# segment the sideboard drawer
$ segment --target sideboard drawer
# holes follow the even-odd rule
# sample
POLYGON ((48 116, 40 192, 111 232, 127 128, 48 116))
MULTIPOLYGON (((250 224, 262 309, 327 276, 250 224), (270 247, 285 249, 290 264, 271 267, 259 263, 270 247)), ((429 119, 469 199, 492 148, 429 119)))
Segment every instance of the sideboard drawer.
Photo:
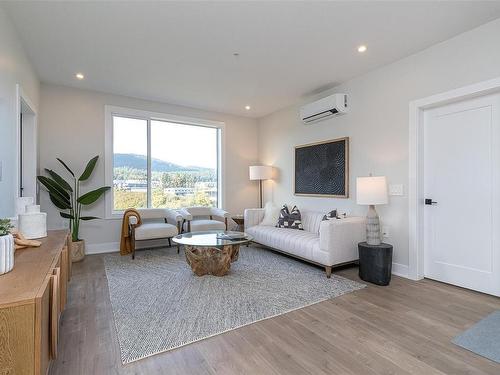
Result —
POLYGON ((51 357, 50 352, 50 340, 51 318, 51 293, 52 275, 48 275, 37 297, 36 304, 35 340, 36 344, 35 346, 40 349, 35 350, 35 374, 46 374, 48 369, 51 357))

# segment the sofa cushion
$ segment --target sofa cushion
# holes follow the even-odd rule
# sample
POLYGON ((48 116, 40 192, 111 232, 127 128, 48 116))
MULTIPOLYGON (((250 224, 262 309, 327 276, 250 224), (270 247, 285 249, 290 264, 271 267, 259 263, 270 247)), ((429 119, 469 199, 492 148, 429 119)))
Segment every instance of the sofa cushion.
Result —
MULTIPOLYGON (((207 231, 214 230, 225 230, 225 223, 215 220, 211 220, 205 219, 207 220, 193 220, 190 222, 190 226, 191 232, 207 231)), ((184 223, 184 231, 188 231, 188 227, 187 223, 184 223)))
POLYGON ((135 229, 135 239, 138 240, 156 239, 173 237, 177 235, 178 233, 177 227, 173 225, 165 223, 155 223, 144 223, 135 229))
POLYGON ((292 230, 261 225, 257 225, 246 229, 246 232, 254 237, 254 241, 266 246, 307 259, 312 259, 313 253, 314 252, 319 250, 319 235, 317 234, 302 230, 292 230))
POLYGON ((338 219, 337 211, 336 209, 329 212, 325 215, 324 215, 322 220, 324 221, 329 220, 334 220, 338 219))
POLYGON ((265 210, 263 219, 262 220, 261 225, 273 226, 273 228, 277 224, 280 214, 280 208, 276 206, 271 202, 267 202, 265 205, 264 210, 265 210))
POLYGON ((303 227, 305 231, 308 231, 317 234, 319 234, 320 229, 320 225, 322 221, 323 215, 321 212, 309 211, 306 210, 301 212, 301 218, 303 227))
POLYGON ((303 230, 301 219, 301 214, 298 208, 295 205, 290 212, 287 205, 283 205, 282 209, 281 209, 280 213, 276 227, 280 228, 284 228, 293 229, 303 230))

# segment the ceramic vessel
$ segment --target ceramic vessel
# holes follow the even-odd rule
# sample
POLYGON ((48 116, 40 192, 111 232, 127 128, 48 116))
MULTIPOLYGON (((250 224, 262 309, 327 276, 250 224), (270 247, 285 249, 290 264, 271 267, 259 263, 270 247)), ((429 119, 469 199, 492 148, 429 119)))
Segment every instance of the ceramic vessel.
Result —
POLYGON ((71 243, 71 256, 72 262, 78 262, 84 259, 85 255, 85 244, 84 240, 79 240, 81 241, 75 241, 71 243))
POLYGON ((26 213, 26 207, 34 204, 34 198, 32 197, 18 197, 16 200, 16 217, 17 215, 26 213))
POLYGON ((28 239, 33 239, 42 238, 47 236, 47 218, 46 213, 40 212, 40 205, 27 205, 25 208, 25 213, 19 214, 18 217, 18 227, 20 232, 28 239))
POLYGON ((12 234, 8 234, 0 237, 0 275, 8 272, 12 270, 14 265, 14 240, 12 234))

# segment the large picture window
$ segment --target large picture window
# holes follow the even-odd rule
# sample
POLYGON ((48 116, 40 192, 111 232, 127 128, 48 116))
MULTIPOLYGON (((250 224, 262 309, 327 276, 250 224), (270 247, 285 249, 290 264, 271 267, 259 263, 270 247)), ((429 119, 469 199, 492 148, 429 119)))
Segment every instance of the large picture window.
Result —
POLYGON ((176 208, 192 206, 212 206, 216 207, 220 205, 221 153, 221 140, 222 124, 213 122, 167 115, 151 114, 147 112, 107 107, 107 147, 106 171, 108 183, 112 181, 112 198, 107 207, 111 214, 118 214, 128 208, 176 208))

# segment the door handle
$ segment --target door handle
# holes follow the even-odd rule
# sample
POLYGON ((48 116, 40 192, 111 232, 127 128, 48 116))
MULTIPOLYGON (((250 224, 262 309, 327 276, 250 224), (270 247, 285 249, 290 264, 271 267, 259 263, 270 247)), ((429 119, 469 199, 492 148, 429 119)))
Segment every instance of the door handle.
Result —
POLYGON ((434 205, 438 203, 436 202, 431 199, 425 199, 425 205, 434 205))

